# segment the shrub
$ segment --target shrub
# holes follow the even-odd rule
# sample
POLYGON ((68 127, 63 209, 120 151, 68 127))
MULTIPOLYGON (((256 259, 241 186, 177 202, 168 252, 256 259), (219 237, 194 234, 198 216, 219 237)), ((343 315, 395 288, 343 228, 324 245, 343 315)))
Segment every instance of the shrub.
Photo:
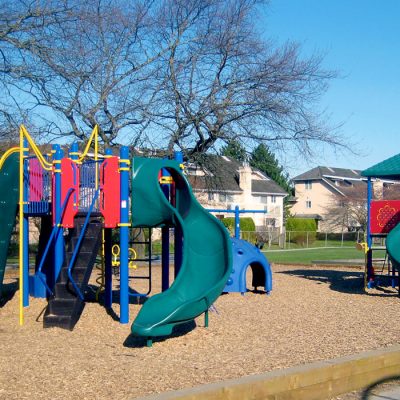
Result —
MULTIPOLYGON (((317 227, 316 221, 312 219, 300 218, 296 218, 292 217, 287 219, 286 224, 286 231, 290 231, 290 241, 299 245, 304 246, 308 239, 308 244, 313 243, 316 239, 316 235, 317 235, 316 231, 317 227)), ((286 238, 289 240, 289 237, 286 238)))
MULTIPOLYGON (((240 221, 240 231, 241 229, 243 239, 253 243, 256 241, 255 227, 255 223, 251 217, 244 217, 239 219, 240 221)), ((228 230, 233 237, 234 234, 235 222, 235 218, 233 217, 226 217, 228 218, 223 218, 221 221, 228 230)))

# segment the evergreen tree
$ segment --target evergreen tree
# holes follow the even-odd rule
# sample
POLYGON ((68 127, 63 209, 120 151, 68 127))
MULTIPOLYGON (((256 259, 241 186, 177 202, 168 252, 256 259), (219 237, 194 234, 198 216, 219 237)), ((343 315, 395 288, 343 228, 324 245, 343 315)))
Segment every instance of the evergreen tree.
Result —
POLYGON ((259 170, 264 173, 273 180, 291 195, 293 191, 289 181, 288 174, 284 172, 282 166, 280 166, 278 161, 275 156, 265 144, 259 144, 252 152, 250 156, 250 163, 251 167, 259 170))
POLYGON ((230 157, 242 163, 246 161, 248 157, 247 158, 247 153, 245 148, 244 147, 239 141, 235 140, 232 140, 228 142, 226 146, 222 147, 221 151, 221 155, 230 157))

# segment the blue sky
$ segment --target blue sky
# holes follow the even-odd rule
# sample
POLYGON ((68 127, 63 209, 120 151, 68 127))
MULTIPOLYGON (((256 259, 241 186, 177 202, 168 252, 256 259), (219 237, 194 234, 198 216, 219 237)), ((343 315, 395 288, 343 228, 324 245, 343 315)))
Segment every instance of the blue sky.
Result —
POLYGON ((400 0, 271 0, 263 20, 265 34, 281 43, 290 40, 301 42, 304 54, 319 52, 325 55, 323 64, 325 68, 338 71, 341 77, 331 82, 330 87, 321 102, 321 107, 327 109, 333 124, 345 123, 341 129, 342 134, 352 142, 356 143, 356 150, 362 154, 358 157, 351 154, 335 154, 329 147, 317 158, 308 163, 302 162, 294 163, 292 156, 282 160, 291 176, 318 165, 359 169, 364 169, 395 154, 400 153, 400 0))

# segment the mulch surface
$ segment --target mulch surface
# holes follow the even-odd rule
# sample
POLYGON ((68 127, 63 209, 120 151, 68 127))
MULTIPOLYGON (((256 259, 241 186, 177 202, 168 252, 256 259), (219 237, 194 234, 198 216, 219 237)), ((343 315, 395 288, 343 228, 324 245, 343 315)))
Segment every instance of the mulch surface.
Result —
MULTIPOLYGON (((9 294, 0 306, 0 399, 133 399, 144 395, 189 387, 347 355, 400 343, 400 300, 393 288, 383 288, 365 293, 362 289, 362 273, 360 269, 341 267, 320 268, 314 267, 273 265, 274 288, 271 295, 249 292, 244 296, 237 294, 222 295, 215 303, 216 309, 210 313, 210 326, 206 330, 202 316, 196 320, 197 327, 187 326, 170 338, 156 340, 152 348, 147 348, 144 339, 130 337, 130 325, 120 325, 116 319, 119 314, 118 304, 114 304, 112 312, 107 312, 100 304, 93 302, 86 305, 80 320, 72 332, 56 328, 42 329, 42 312, 47 302, 43 299, 31 299, 30 307, 25 309, 25 325, 18 325, 18 291, 13 295, 16 279, 16 271, 7 271, 4 283, 9 294)), ((160 290, 160 267, 155 267, 153 274, 154 293, 160 290)), ((130 304, 131 323, 140 308, 140 304, 130 304)), ((139 282, 134 288, 139 291, 145 290, 145 282, 139 282)), ((119 282, 115 279, 115 289, 119 282)))

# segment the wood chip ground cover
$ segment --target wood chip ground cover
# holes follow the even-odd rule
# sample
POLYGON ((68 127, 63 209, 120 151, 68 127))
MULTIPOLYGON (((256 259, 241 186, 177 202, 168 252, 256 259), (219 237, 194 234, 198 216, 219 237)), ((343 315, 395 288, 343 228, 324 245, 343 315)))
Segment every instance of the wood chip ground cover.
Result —
MULTIPOLYGON (((18 324, 18 292, 0 308, 0 399, 133 399, 140 396, 199 385, 347 355, 400 343, 400 300, 393 289, 363 291, 361 270, 345 267, 326 268, 273 265, 274 288, 271 296, 250 292, 243 296, 236 294, 222 295, 215 304, 217 310, 210 313, 210 326, 205 330, 203 317, 198 318, 196 330, 190 326, 168 339, 155 341, 153 348, 146 348, 144 340, 130 337, 130 325, 120 325, 115 319, 120 312, 117 303, 109 314, 99 303, 88 303, 74 331, 70 332, 55 328, 45 330, 42 326, 42 311, 47 303, 42 299, 31 299, 31 306, 25 310, 25 324, 21 328, 18 324)), ((8 271, 4 281, 6 289, 10 290, 16 281, 15 271, 8 271)), ((160 290, 160 268, 155 267, 153 277, 155 293, 160 290)), ((139 304, 130 304, 131 323, 140 308, 139 304)), ((139 291, 145 290, 145 283, 141 282, 134 288, 139 291)), ((119 282, 115 279, 115 289, 119 282)))

